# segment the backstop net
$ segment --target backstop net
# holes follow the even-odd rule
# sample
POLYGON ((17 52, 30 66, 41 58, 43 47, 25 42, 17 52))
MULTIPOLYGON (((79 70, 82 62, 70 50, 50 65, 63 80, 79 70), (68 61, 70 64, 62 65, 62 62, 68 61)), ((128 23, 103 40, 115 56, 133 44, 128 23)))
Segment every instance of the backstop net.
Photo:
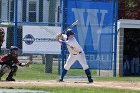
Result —
MULTIPOLYGON (((81 21, 73 28, 74 33, 77 40, 85 52, 86 56, 87 62, 91 70, 93 69, 94 71, 92 72, 94 76, 111 76, 115 75, 116 65, 116 30, 117 10, 117 1, 115 0, 66 0, 68 1, 64 1, 63 12, 63 30, 70 25, 75 21, 77 20, 81 21)), ((80 69, 82 68, 78 61, 74 63, 71 68, 74 69, 80 69)), ((63 54, 64 64, 66 61, 64 60, 68 58, 69 53, 68 53, 66 48, 63 48, 64 56, 63 54)))
MULTIPOLYGON (((85 52, 86 56, 87 62, 94 76, 109 75, 113 75, 116 70, 115 66, 116 62, 115 63, 116 55, 116 30, 117 8, 117 0, 0 0, 0 22, 1 22, 0 26, 5 29, 5 41, 2 47, 2 53, 4 54, 8 53, 10 46, 16 46, 20 49, 20 53, 19 60, 22 62, 32 61, 34 63, 28 69, 24 68, 20 68, 17 76, 18 80, 22 78, 23 74, 27 74, 30 76, 23 75, 25 79, 31 79, 29 76, 35 79, 48 79, 50 77, 53 79, 59 78, 56 76, 60 75, 67 58, 68 54, 69 54, 66 47, 62 48, 55 38, 56 35, 62 32, 70 25, 77 20, 81 20, 73 29, 76 38, 79 43, 85 52)), ((85 76, 79 63, 75 61, 75 64, 70 68, 72 68, 68 74, 68 76, 85 76)))

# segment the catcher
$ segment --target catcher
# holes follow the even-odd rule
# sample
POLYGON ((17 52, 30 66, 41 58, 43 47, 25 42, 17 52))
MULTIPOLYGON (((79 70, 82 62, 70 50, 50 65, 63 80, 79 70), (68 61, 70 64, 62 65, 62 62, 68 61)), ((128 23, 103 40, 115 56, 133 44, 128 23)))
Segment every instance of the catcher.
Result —
POLYGON ((9 72, 9 74, 7 78, 6 77, 6 81, 15 81, 14 77, 13 79, 14 74, 15 76, 18 69, 17 65, 24 67, 25 66, 29 66, 29 63, 20 63, 17 58, 18 58, 18 48, 14 46, 11 46, 10 51, 7 55, 1 57, 0 60, 1 67, 0 72, 0 79, 1 81, 1 77, 7 72, 9 72))

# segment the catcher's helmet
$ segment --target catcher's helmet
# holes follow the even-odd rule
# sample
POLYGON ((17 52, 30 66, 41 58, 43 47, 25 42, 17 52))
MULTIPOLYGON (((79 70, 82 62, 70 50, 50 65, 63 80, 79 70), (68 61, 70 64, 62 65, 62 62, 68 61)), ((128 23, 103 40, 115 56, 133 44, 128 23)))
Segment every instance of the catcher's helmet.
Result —
POLYGON ((18 50, 18 47, 14 46, 11 46, 10 51, 14 50, 18 50))

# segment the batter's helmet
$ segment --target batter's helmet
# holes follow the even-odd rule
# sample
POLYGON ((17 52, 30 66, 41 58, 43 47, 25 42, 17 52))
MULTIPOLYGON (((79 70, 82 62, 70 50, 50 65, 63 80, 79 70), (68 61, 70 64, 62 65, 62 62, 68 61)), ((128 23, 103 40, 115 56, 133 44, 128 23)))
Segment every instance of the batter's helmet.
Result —
POLYGON ((74 31, 71 29, 67 29, 67 33, 69 31, 74 31))
POLYGON ((66 34, 68 38, 70 35, 74 35, 74 32, 72 32, 72 29, 68 29, 66 34))

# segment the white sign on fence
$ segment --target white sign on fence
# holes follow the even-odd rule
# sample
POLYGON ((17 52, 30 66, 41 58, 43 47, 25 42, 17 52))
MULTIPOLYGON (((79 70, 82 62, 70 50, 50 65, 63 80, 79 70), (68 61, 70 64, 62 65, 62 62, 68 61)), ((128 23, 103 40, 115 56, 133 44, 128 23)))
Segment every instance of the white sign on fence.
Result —
POLYGON ((23 26, 23 39, 22 43, 23 53, 27 53, 42 54, 60 54, 61 52, 61 47, 59 43, 55 37, 60 33, 61 33, 61 27, 53 26, 23 26))

